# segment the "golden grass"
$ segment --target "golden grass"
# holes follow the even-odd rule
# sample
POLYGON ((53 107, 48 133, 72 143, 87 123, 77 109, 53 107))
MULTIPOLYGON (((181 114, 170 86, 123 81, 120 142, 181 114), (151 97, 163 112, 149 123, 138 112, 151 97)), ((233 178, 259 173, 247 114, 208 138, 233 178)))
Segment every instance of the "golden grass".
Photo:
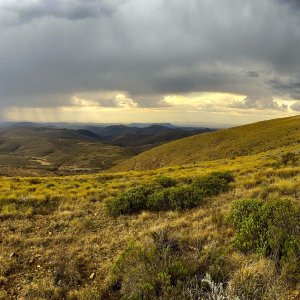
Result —
POLYGON ((225 158, 233 159, 239 156, 254 154, 279 148, 294 145, 299 147, 300 139, 300 116, 272 120, 221 130, 211 133, 207 133, 186 138, 175 141, 152 149, 132 158, 117 166, 111 169, 115 171, 143 170, 160 168, 166 166, 179 165, 198 162, 208 161, 225 158))
MULTIPOLYGON (((130 241, 141 241, 153 230, 168 228, 179 237, 189 241, 190 245, 201 245, 205 250, 216 245, 228 245, 229 249, 233 232, 224 220, 233 200, 243 197, 255 196, 263 198, 278 197, 288 198, 299 204, 300 177, 299 166, 273 166, 280 158, 283 148, 250 156, 219 160, 165 168, 148 171, 132 171, 124 173, 104 173, 93 175, 54 177, 1 177, 0 182, 0 299, 12 299, 17 297, 25 299, 49 299, 62 296, 68 299, 96 299, 104 287, 104 283, 115 257, 126 248, 130 241), (104 200, 131 187, 152 181, 158 176, 166 175, 183 182, 198 175, 203 175, 215 171, 228 171, 232 171, 236 179, 231 192, 212 198, 208 205, 187 211, 151 213, 146 211, 136 215, 112 218, 107 215, 104 209, 104 200)), ((252 262, 254 257, 238 254, 231 249, 230 254, 235 266, 235 271, 232 275, 233 281, 244 276, 252 276, 246 264, 252 262)), ((263 272, 268 262, 262 262, 256 257, 253 265, 263 272)), ((298 285, 286 286, 287 294, 292 294, 298 285)), ((284 151, 296 150, 292 146, 284 151)), ((277 279, 272 278, 275 286, 277 279)))

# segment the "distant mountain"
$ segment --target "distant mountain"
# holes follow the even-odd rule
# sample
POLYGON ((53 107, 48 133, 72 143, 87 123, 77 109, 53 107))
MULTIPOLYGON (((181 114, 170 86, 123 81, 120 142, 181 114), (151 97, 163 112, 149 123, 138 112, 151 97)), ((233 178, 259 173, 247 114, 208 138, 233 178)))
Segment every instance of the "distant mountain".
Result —
POLYGON ((114 168, 114 170, 121 171, 153 169, 166 166, 192 163, 215 160, 225 158, 233 158, 246 155, 253 154, 281 147, 295 145, 299 145, 300 152, 300 116, 294 117, 284 118, 260 122, 252 124, 226 129, 219 130, 215 132, 197 135, 168 143, 140 154, 132 158, 120 165, 114 168))
POLYGON ((214 131, 207 128, 178 128, 174 126, 167 127, 164 125, 154 125, 146 127, 130 127, 123 125, 114 125, 112 126, 103 127, 91 126, 87 126, 86 129, 98 135, 100 139, 112 144, 124 147, 130 148, 137 152, 141 152, 149 149, 161 144, 186 137, 201 133, 214 131))
POLYGON ((170 123, 133 123, 126 125, 130 127, 134 127, 143 128, 153 126, 161 126, 174 129, 179 128, 179 127, 174 125, 170 123))

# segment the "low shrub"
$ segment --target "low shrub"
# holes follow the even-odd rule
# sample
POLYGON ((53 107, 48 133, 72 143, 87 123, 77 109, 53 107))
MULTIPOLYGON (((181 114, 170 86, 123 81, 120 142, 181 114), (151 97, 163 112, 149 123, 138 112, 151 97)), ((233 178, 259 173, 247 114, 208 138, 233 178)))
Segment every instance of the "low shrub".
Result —
POLYGON ((105 203, 108 213, 113 216, 137 213, 147 208, 148 196, 152 194, 156 191, 162 189, 159 185, 154 183, 154 184, 139 186, 132 188, 116 197, 110 199, 105 203))
POLYGON ((155 181, 157 183, 163 187, 166 188, 176 186, 177 183, 175 179, 165 176, 160 176, 156 178, 155 181))
POLYGON ((169 188, 169 201, 170 209, 173 210, 189 209, 198 206, 202 201, 203 203, 203 198, 202 194, 191 186, 183 186, 179 187, 169 188))
POLYGON ((201 257, 200 248, 197 256, 194 250, 190 250, 188 241, 180 240, 173 236, 168 229, 163 229, 153 233, 150 239, 147 238, 143 243, 132 243, 119 255, 114 264, 106 281, 106 287, 103 293, 110 299, 221 299, 232 299, 227 297, 225 289, 226 285, 221 282, 229 275, 224 273, 232 269, 228 265, 228 256, 225 248, 218 248, 209 255, 201 257), (201 262, 204 258, 205 262, 201 262), (208 273, 210 270, 212 274, 208 273))
POLYGON ((162 230, 152 235, 152 239, 147 241, 145 244, 131 243, 124 252, 119 255, 111 271, 108 281, 108 289, 112 293, 119 294, 120 298, 125 299, 169 299, 168 296, 174 293, 180 293, 182 289, 182 284, 196 273, 196 263, 193 265, 190 260, 185 259, 181 254, 177 240, 170 237, 167 231, 162 230))
POLYGON ((167 210, 179 210, 191 208, 195 207, 200 204, 203 200, 203 196, 196 190, 190 186, 182 186, 178 187, 173 187, 156 192, 148 197, 147 204, 147 208, 154 211, 167 210))
POLYGON ((228 191, 229 189, 229 185, 234 179, 231 173, 227 172, 214 172, 214 173, 204 176, 197 177, 194 179, 192 184, 195 189, 201 190, 202 194, 205 196, 214 196, 228 191))
POLYGON ((294 263, 290 267, 295 274, 300 274, 300 211, 290 201, 284 200, 272 200, 265 202, 258 199, 243 199, 235 202, 231 210, 228 220, 235 230, 234 244, 243 252, 249 252, 254 251, 274 259, 276 265, 282 265, 288 263, 294 263))
POLYGON ((179 210, 192 208, 204 203, 205 197, 216 195, 220 193, 228 191, 229 187, 229 183, 233 181, 233 177, 230 173, 225 172, 221 173, 213 173, 207 176, 197 177, 192 184, 176 186, 176 180, 166 177, 158 177, 153 183, 133 188, 125 192, 114 198, 109 199, 106 203, 106 209, 110 215, 114 216, 137 213, 143 210, 158 211, 175 210, 179 210))

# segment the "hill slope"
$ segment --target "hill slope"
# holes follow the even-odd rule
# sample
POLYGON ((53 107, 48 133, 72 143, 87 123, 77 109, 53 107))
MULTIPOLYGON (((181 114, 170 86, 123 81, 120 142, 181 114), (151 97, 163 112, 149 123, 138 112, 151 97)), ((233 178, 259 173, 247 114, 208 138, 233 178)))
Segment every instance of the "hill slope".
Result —
POLYGON ((1 174, 7 173, 5 168, 10 168, 25 169, 29 172, 49 172, 64 173, 83 171, 100 170, 109 168, 123 159, 129 158, 132 154, 129 150, 99 141, 97 135, 87 130, 79 130, 59 129, 28 127, 20 127, 16 128, 0 129, 0 158, 1 174))
POLYGON ((157 147, 132 158, 113 168, 114 171, 143 170, 156 168, 173 165, 178 165, 226 158, 230 158, 262 152, 284 146, 292 145, 300 143, 300 116, 277 119, 221 130, 211 133, 207 133, 186 138, 157 147))

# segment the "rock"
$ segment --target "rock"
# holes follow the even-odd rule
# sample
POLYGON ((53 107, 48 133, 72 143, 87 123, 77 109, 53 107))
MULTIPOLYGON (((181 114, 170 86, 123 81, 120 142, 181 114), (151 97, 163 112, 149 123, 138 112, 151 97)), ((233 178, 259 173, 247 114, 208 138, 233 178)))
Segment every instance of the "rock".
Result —
POLYGON ((16 256, 16 253, 12 252, 9 256, 11 258, 16 256))
POLYGON ((92 279, 94 279, 95 275, 94 271, 90 276, 89 278, 92 279))

